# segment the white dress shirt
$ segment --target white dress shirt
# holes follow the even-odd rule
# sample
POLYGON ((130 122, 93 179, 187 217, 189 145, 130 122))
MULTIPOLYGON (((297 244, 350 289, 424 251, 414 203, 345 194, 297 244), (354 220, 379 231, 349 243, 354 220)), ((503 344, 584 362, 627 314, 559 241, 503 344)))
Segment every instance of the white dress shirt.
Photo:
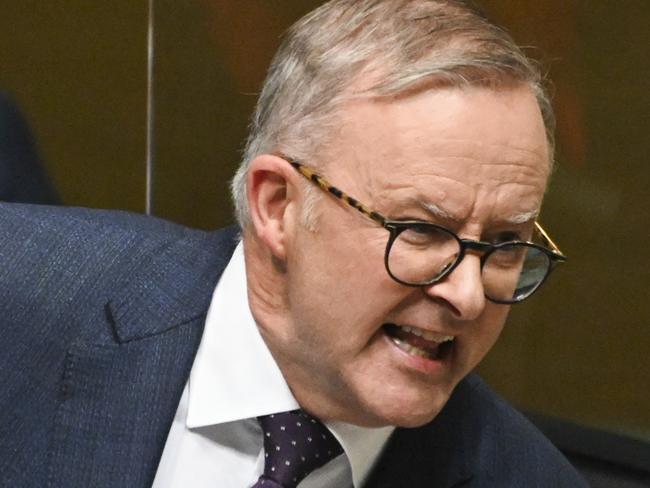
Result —
MULTIPOLYGON (((243 245, 239 243, 214 292, 207 316, 201 343, 169 433, 152 488, 244 488, 252 486, 263 472, 264 458, 262 434, 256 416, 300 408, 259 332, 248 305, 243 245)), ((325 422, 328 428, 343 446, 344 453, 300 482, 299 488, 360 487, 374 464, 394 428, 390 427, 374 429, 364 428, 340 422, 325 422)))

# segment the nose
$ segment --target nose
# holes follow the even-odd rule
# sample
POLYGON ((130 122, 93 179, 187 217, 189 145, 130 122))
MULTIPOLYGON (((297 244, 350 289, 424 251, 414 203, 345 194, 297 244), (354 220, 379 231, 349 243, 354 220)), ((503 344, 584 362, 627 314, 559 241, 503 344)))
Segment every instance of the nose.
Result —
POLYGON ((429 296, 445 303, 458 319, 470 321, 478 318, 482 313, 486 304, 481 274, 480 256, 469 252, 452 272, 441 281, 424 287, 424 292, 429 296))

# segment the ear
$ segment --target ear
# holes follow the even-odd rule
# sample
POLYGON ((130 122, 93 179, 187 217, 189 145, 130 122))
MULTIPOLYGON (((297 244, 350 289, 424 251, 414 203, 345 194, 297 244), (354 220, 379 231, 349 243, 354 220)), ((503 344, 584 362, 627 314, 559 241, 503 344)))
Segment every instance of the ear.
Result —
POLYGON ((256 235, 269 249, 274 256, 281 259, 286 258, 286 246, 288 235, 292 228, 295 206, 296 181, 299 176, 286 160, 272 155, 265 154, 257 157, 251 162, 247 178, 247 197, 252 227, 256 235))

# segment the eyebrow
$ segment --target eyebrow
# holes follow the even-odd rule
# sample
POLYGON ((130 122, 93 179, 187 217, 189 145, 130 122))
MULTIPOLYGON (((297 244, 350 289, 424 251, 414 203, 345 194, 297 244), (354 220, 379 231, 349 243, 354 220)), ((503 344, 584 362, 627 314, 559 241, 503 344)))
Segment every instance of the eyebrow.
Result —
MULTIPOLYGON (((436 204, 425 202, 418 202, 421 207, 429 213, 438 218, 449 220, 456 222, 461 222, 461 219, 452 215, 447 211, 436 204)), ((525 223, 536 220, 539 214, 539 210, 532 210, 532 211, 514 214, 503 219, 503 222, 516 225, 525 223)))
POLYGON ((425 210, 429 213, 436 217, 446 220, 450 220, 456 222, 460 222, 461 219, 452 215, 447 211, 435 204, 431 203, 418 201, 418 204, 425 210))
POLYGON ((504 220, 508 223, 515 224, 521 224, 536 220, 539 214, 539 210, 533 210, 533 211, 512 215, 504 220))

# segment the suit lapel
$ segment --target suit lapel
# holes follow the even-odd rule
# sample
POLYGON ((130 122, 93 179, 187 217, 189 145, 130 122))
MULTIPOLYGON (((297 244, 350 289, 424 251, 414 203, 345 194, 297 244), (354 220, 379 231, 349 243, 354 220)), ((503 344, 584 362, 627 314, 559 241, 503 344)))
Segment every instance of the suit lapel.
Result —
POLYGON ((67 353, 61 392, 61 403, 56 417, 50 461, 49 480, 52 486, 80 487, 151 486, 169 429, 201 339, 206 314, 214 287, 230 257, 235 243, 233 232, 215 234, 209 238, 187 239, 159 248, 134 271, 129 285, 118 291, 106 306, 107 323, 100 325, 112 328, 114 340, 110 343, 87 341, 75 343, 67 353))
POLYGON ((197 319, 156 337, 114 346, 77 344, 67 353, 62 393, 63 401, 57 414, 50 477, 53 486, 80 487, 85 486, 104 487, 119 486, 142 487, 150 485, 186 378, 189 372, 202 329, 201 318, 197 319))

